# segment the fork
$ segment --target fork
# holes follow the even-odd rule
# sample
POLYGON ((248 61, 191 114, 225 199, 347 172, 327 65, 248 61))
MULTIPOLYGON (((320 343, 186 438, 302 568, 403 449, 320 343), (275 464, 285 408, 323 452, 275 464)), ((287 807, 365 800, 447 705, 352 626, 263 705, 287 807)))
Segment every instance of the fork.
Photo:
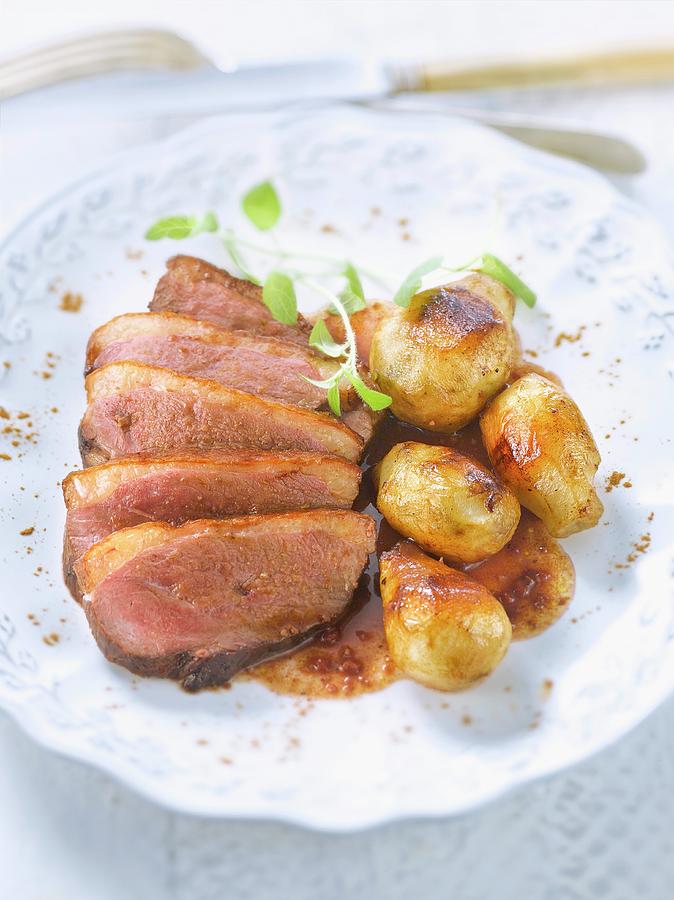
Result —
POLYGON ((130 29, 100 33, 69 40, 21 55, 0 64, 0 99, 6 99, 42 87, 63 81, 120 70, 166 68, 180 70, 186 70, 213 66, 212 62, 191 43, 171 31, 155 29, 130 29))
MULTIPOLYGON (((0 99, 6 99, 59 82, 112 72, 135 70, 198 70, 220 74, 253 73, 256 87, 275 85, 279 103, 294 98, 292 90, 279 92, 278 65, 273 70, 262 67, 244 70, 214 62, 190 42, 173 32, 159 29, 129 29, 100 33, 69 40, 0 63, 0 99)), ((365 79, 366 87, 359 83, 360 103, 378 105, 396 94, 477 89, 550 83, 561 80, 579 84, 674 80, 674 50, 669 47, 645 51, 621 51, 558 60, 516 61, 486 65, 466 63, 376 67, 375 81, 365 79)), ((645 169, 645 160, 637 148, 621 138, 589 130, 506 113, 493 114, 479 109, 445 108, 441 111, 475 120, 532 146, 576 159, 598 168, 623 174, 635 174, 645 169)), ((285 68, 295 73, 295 86, 300 80, 306 98, 306 85, 311 84, 317 67, 332 65, 328 63, 303 63, 285 68)), ((342 90, 354 101, 341 77, 337 78, 337 87, 332 88, 326 99, 343 98, 342 90)), ((220 94, 218 111, 236 104, 236 94, 229 93, 225 102, 220 94)), ((243 92, 240 104, 254 105, 253 94, 243 92)), ((339 76, 345 75, 347 59, 334 67, 339 76)))

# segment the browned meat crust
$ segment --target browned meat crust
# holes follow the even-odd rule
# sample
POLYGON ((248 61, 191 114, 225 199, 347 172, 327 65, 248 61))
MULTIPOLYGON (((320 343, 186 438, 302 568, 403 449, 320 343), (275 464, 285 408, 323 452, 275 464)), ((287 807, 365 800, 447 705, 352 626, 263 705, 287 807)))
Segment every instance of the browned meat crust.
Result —
POLYGON ((296 326, 285 325, 276 321, 263 303, 261 287, 245 280, 236 278, 224 270, 198 258, 179 255, 168 260, 166 273, 159 281, 149 308, 153 311, 169 311, 211 322, 221 327, 267 335, 305 344, 311 328, 303 317, 299 316, 296 326))

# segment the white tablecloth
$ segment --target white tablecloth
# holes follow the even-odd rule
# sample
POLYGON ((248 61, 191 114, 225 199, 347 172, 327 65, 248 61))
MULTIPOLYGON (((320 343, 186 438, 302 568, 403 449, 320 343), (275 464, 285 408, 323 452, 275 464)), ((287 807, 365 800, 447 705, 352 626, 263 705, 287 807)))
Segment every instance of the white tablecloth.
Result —
MULTIPOLYGON (((619 744, 570 771, 525 788, 481 810, 454 820, 402 823, 351 836, 315 834, 279 824, 200 821, 161 810, 101 774, 51 754, 32 744, 12 723, 0 717, 0 895, 25 900, 136 900, 308 898, 423 898, 569 900, 665 900, 674 895, 674 699, 619 744)), ((570 117, 619 132, 638 143, 649 158, 648 172, 635 179, 614 179, 617 186, 648 206, 674 238, 674 86, 606 91, 534 91, 518 95, 452 99, 463 102, 570 117)), ((49 124, 47 116, 10 133, 3 129, 2 232, 39 201, 85 169, 98 166, 107 153, 175 131, 190 118, 140 119, 125 116, 89 127, 86 123, 49 124)), ((373 3, 354 13, 354 3, 339 7, 316 4, 308 25, 317 49, 368 51, 368 21, 374 26, 373 3), (326 29, 328 15, 334 18, 335 29, 326 29)), ((593 4, 566 5, 583 41, 600 26, 603 6, 608 33, 629 29, 626 6, 633 8, 635 32, 654 34, 661 4, 593 4), (647 31, 638 10, 651 9, 647 31)), ((444 4, 416 4, 414 17, 402 4, 375 4, 379 14, 389 9, 384 35, 396 33, 397 53, 405 51, 400 31, 413 19, 421 29, 425 16, 434 19, 413 46, 420 52, 438 51, 444 4)), ((553 45, 564 20, 561 4, 551 4, 552 36, 538 13, 531 25, 544 44, 553 45)), ((512 4, 519 30, 499 11, 499 33, 522 45, 523 4, 512 4)), ((458 33, 479 41, 477 10, 458 4, 470 21, 460 19, 458 33)), ((487 28, 486 49, 494 49, 498 40, 492 31, 494 4, 477 4, 487 28)), ((169 20, 182 22, 195 4, 168 3, 169 20)), ((99 22, 101 4, 87 6, 82 24, 99 22)), ((299 21, 299 4, 277 4, 286 10, 285 23, 299 21)), ((250 7, 234 24, 234 30, 251 27, 250 7)), ((259 55, 272 55, 268 28, 259 55)), ((290 30, 287 44, 297 51, 297 33, 290 30)), ((217 4, 202 4, 213 21, 217 4)), ((267 18, 282 15, 265 3, 267 18)), ((11 5, 29 11, 31 2, 11 5)))

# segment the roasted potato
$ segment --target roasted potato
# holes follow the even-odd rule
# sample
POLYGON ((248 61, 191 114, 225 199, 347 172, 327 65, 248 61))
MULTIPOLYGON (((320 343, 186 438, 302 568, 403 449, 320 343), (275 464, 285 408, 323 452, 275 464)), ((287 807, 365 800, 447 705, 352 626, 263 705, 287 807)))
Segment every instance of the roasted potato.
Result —
POLYGON ((466 688, 490 674, 504 657, 510 643, 512 630, 509 619, 500 603, 481 585, 464 575, 427 556, 412 542, 404 541, 380 558, 380 583, 384 614, 384 626, 390 653, 397 667, 407 675, 429 687, 445 691, 458 691, 466 688))
POLYGON ((377 492, 376 506, 392 527, 436 555, 463 562, 474 562, 498 552, 512 537, 520 518, 520 505, 514 494, 483 466, 450 448, 413 442, 405 442, 394 446, 375 469, 374 476, 377 492))
POLYGON ((484 443, 496 472, 514 492, 522 504, 540 518, 554 537, 564 537, 596 525, 604 510, 593 486, 593 479, 600 461, 600 456, 587 424, 575 403, 563 389, 539 374, 531 373, 517 380, 490 403, 481 416, 480 423, 484 443))
POLYGON ((463 426, 476 416, 488 400, 506 383, 515 355, 515 340, 511 322, 514 310, 515 297, 505 286, 484 275, 473 274, 462 280, 416 294, 407 309, 398 308, 376 324, 370 347, 370 369, 377 386, 392 397, 392 412, 403 421, 435 431, 449 433, 463 426))

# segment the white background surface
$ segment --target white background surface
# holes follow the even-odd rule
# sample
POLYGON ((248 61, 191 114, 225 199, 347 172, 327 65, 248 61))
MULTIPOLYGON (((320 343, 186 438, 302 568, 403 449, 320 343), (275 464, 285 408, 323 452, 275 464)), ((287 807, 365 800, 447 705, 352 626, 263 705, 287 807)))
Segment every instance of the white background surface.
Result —
MULTIPOLYGON (((101 775, 35 748, 10 722, 0 721, 0 894, 28 900, 110 898, 233 898, 442 897, 470 900, 492 895, 550 900, 589 898, 666 900, 674 882, 674 702, 670 702, 623 742, 583 765, 465 817, 447 822, 407 823, 353 836, 315 835, 277 824, 201 822, 161 811, 101 775)), ((47 3, 4 0, 0 55, 48 38, 110 24, 147 23, 179 28, 220 60, 248 60, 348 53, 406 59, 556 49, 578 49, 600 38, 607 43, 653 40, 674 42, 674 8, 671 3, 215 3, 164 1, 160 20, 148 2, 47 3)), ((455 97, 453 101, 554 114, 618 131, 638 143, 650 159, 648 172, 634 180, 619 180, 618 186, 649 206, 674 238, 673 86, 605 91, 534 91, 516 96, 455 97)), ((9 135, 3 127, 2 232, 35 204, 85 169, 99 166, 105 154, 174 130, 183 121, 134 118, 132 109, 119 120, 57 124, 52 111, 9 135)))

